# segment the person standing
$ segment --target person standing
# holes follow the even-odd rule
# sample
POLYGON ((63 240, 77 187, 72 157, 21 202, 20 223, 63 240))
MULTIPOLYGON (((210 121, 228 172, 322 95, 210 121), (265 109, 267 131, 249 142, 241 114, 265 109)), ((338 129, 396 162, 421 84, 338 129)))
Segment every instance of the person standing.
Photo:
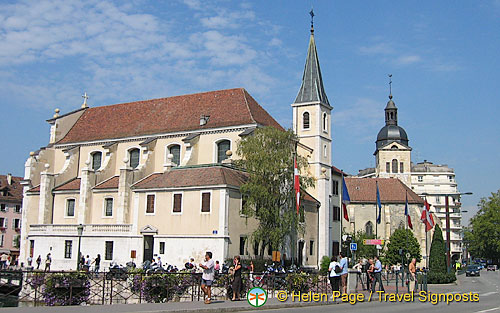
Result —
POLYGON ((411 262, 409 265, 409 274, 410 272, 409 281, 409 292, 412 293, 415 291, 416 279, 416 260, 414 257, 411 261, 411 262))
POLYGON ((41 256, 40 254, 36 260, 37 266, 37 270, 39 269, 42 261, 41 256))
POLYGON ((346 294, 347 292, 347 288, 348 268, 348 260, 344 253, 342 251, 340 254, 340 268, 342 269, 341 278, 341 285, 342 293, 346 294))
POLYGON ((2 254, 0 257, 0 269, 2 269, 6 268, 6 266, 8 258, 7 254, 3 253, 2 254))
POLYGON ((233 261, 234 265, 234 276, 232 285, 233 293, 232 301, 239 301, 240 299, 240 294, 242 282, 241 277, 241 273, 242 269, 241 260, 239 255, 238 255, 236 256, 235 256, 233 261))
POLYGON ((97 273, 99 272, 100 268, 100 264, 101 258, 100 254, 97 254, 97 256, 94 260, 93 262, 94 266, 94 272, 97 273))
POLYGON ((214 269, 216 272, 217 273, 219 273, 220 269, 220 265, 218 260, 214 262, 216 263, 215 264, 214 269))
POLYGON ((382 265, 378 257, 376 256, 373 258, 375 259, 374 270, 373 269, 374 279, 372 285, 372 292, 375 292, 376 283, 378 282, 379 284, 379 290, 385 292, 385 290, 383 286, 382 278, 381 277, 382 265))
POLYGON ((212 253, 208 250, 205 255, 205 262, 199 264, 200 268, 202 268, 203 269, 201 289, 202 289, 205 295, 205 304, 210 304, 211 302, 211 288, 214 278, 214 262, 212 259, 212 253))
POLYGON ((362 271, 364 266, 363 261, 361 258, 357 264, 353 266, 353 269, 357 271, 357 275, 356 288, 357 289, 358 284, 361 284, 363 290, 365 290, 365 288, 362 276, 362 271))
POLYGON ((45 264, 45 271, 50 271, 51 264, 52 260, 51 257, 51 253, 48 253, 46 257, 45 264))
POLYGON ((329 278, 332 289, 332 291, 339 291, 339 288, 341 276, 340 275, 342 271, 340 267, 340 265, 337 261, 337 257, 332 255, 331 262, 329 265, 329 278))
POLYGON ((31 267, 32 265, 32 257, 30 256, 29 255, 27 259, 28 267, 31 267))

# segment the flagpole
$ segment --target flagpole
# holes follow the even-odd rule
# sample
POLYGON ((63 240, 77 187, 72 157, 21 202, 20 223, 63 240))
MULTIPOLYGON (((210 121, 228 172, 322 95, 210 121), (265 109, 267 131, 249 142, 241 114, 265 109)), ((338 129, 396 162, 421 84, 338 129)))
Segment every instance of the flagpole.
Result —
MULTIPOLYGON (((375 215, 376 221, 375 219, 376 231, 376 238, 374 239, 378 239, 378 224, 377 209, 378 203, 376 200, 375 209, 375 215)), ((378 183, 376 179, 376 194, 378 190, 378 183)), ((377 193, 376 198, 378 198, 378 194, 377 193)), ((377 250, 378 252, 378 249, 377 250)))
POLYGON ((406 198, 405 209, 406 225, 405 237, 406 243, 406 256, 405 254, 406 263, 409 265, 407 254, 409 253, 408 246, 408 223, 409 219, 408 217, 410 212, 409 211, 407 195, 407 190, 406 192, 406 198), (408 215, 406 215, 407 212, 408 215))
MULTIPOLYGON (((342 213, 340 217, 340 231, 339 240, 340 238, 339 253, 342 249, 342 245, 343 245, 342 239, 343 223, 344 216, 343 205, 343 194, 344 174, 342 170, 341 171, 341 186, 339 186, 340 192, 340 201, 339 216, 340 214, 340 209, 342 209, 342 213)), ((332 256, 333 254, 333 246, 332 248, 332 256)))

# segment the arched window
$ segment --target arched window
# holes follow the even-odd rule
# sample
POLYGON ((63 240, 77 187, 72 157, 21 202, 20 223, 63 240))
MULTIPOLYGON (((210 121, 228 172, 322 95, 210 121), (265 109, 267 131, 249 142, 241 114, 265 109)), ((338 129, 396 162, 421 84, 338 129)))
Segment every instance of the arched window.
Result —
POLYGON ((177 166, 181 165, 180 164, 180 152, 181 148, 180 145, 176 144, 175 144, 168 147, 168 153, 173 155, 173 157, 172 162, 177 166))
POLYGON ((303 129, 309 129, 310 127, 310 116, 308 112, 304 112, 303 115, 303 129))
POLYGON ((129 166, 135 169, 139 164, 140 156, 140 151, 138 148, 134 148, 130 150, 129 151, 129 166))
POLYGON ((404 173, 404 163, 402 162, 400 162, 400 173, 404 173))
POLYGON ((373 235, 373 223, 370 221, 368 221, 365 225, 365 231, 366 235, 370 236, 373 235))
POLYGON ((398 150, 398 147, 395 145, 394 144, 391 148, 391 150, 398 150))
POLYGON ((101 166, 102 156, 102 152, 98 151, 91 153, 92 163, 92 168, 94 171, 99 169, 101 166))
POLYGON ((327 131, 327 114, 325 113, 323 113, 323 131, 327 131))
POLYGON ((395 159, 393 159, 392 162, 392 173, 398 173, 398 161, 395 159))
POLYGON ((228 158, 228 157, 226 154, 227 151, 230 150, 230 141, 228 140, 222 140, 217 143, 217 163, 220 163, 224 160, 228 158))

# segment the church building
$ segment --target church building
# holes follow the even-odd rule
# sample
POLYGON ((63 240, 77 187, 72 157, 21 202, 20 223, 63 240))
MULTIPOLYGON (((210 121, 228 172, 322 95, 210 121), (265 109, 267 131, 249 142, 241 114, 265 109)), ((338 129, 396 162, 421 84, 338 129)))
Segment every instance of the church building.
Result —
MULTIPOLYGON (((101 268, 107 268, 112 261, 123 264, 132 260, 138 263, 160 256, 165 263, 181 266, 191 257, 201 262, 206 250, 213 251, 214 259, 222 261, 235 255, 253 257, 265 250, 263 257, 270 258, 270 249, 265 242, 251 242, 251 234, 258 222, 241 215, 243 200, 239 189, 248 176, 231 163, 240 157, 236 152, 239 139, 251 135, 256 128, 267 126, 284 129, 243 87, 89 108, 86 96, 82 108, 63 114, 57 109, 53 117, 47 120, 50 125, 50 139, 48 145, 31 153, 25 164, 23 211, 20 257, 23 263, 30 255, 34 260, 40 255, 44 261, 49 252, 53 261, 52 270, 76 269, 78 250, 94 259, 99 253, 103 261, 101 268)), ((312 27, 302 83, 292 107, 294 130, 299 137, 298 152, 309 159, 310 175, 316 179, 315 187, 303 192, 302 203, 304 207, 306 228, 304 235, 298 238, 294 248, 286 249, 287 257, 291 252, 303 267, 317 267, 322 256, 331 254, 335 243, 340 243, 340 229, 331 229, 337 224, 332 221, 333 206, 339 207, 338 197, 332 199, 331 132, 331 106, 324 90, 312 27)))

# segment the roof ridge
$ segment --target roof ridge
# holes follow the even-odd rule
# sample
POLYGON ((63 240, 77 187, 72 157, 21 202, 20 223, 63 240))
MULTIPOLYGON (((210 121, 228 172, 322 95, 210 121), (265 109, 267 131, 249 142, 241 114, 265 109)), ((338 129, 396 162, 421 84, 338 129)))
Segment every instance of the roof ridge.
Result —
POLYGON ((247 95, 248 94, 244 88, 239 88, 242 90, 243 94, 243 96, 245 103, 247 109, 249 114, 252 121, 257 124, 257 122, 254 117, 251 110, 250 109, 248 102, 247 95))

